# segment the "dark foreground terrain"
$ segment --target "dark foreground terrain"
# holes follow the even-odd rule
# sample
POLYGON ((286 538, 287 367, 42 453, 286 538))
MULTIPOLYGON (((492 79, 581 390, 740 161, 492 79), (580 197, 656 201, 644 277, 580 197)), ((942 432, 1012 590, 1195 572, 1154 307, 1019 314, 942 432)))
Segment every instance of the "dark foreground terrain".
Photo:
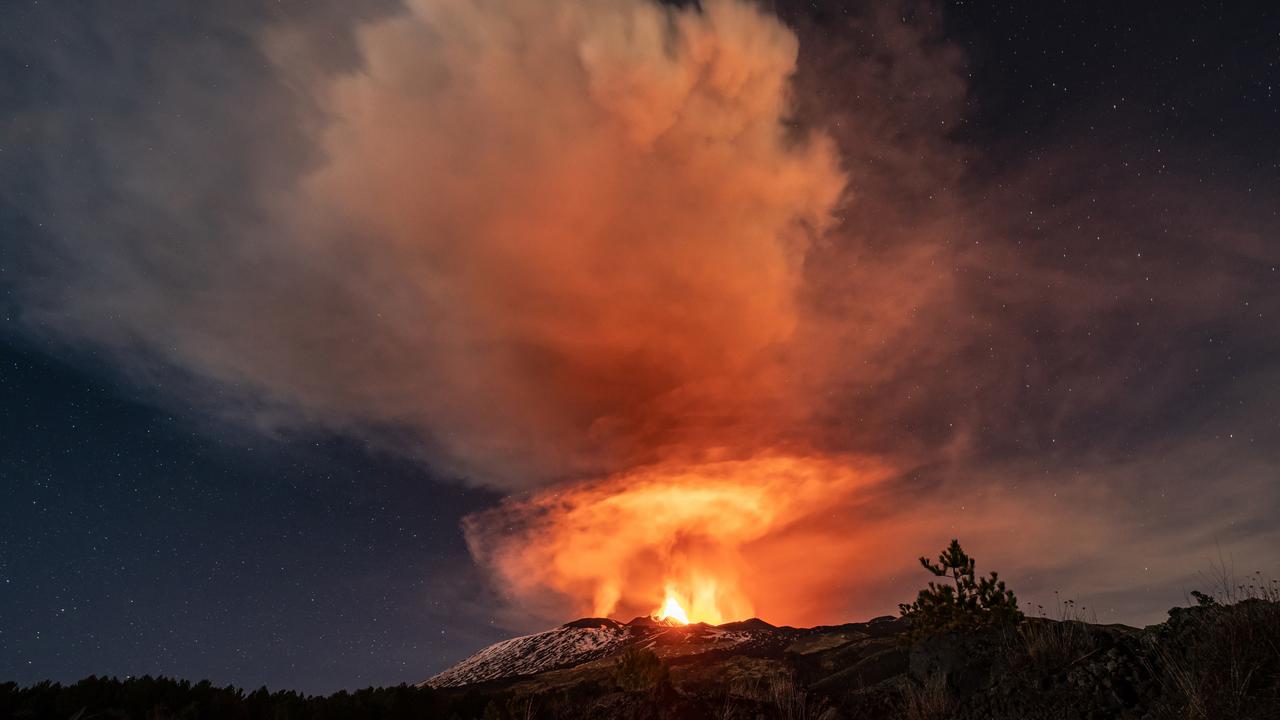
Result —
POLYGON ((1173 609, 1167 622, 1143 629, 1068 620, 1029 619, 1017 626, 941 635, 909 643, 905 621, 894 618, 812 629, 777 628, 757 620, 716 627, 701 625, 670 627, 641 620, 627 624, 588 618, 549 632, 497 644, 423 684, 311 697, 148 678, 116 679, 89 678, 73 685, 0 686, 0 716, 7 718, 272 718, 482 718, 488 720, 547 718, 885 719, 1191 718, 1280 720, 1280 603, 1254 599, 1223 606, 1207 599, 1198 607, 1173 609))

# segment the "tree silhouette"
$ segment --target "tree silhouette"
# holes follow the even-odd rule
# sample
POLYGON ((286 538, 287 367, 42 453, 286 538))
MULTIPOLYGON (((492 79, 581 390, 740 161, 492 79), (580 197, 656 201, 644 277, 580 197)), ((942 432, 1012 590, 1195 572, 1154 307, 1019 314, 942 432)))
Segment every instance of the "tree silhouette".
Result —
POLYGON ((975 578, 975 561, 961 547, 957 539, 953 539, 948 547, 939 555, 937 564, 931 563, 925 556, 920 558, 921 565, 936 577, 950 578, 950 584, 930 582, 927 588, 920 591, 915 603, 899 605, 902 616, 911 622, 910 638, 915 639, 942 633, 998 625, 1013 624, 1021 621, 1023 617, 1014 594, 993 570, 989 578, 975 578))

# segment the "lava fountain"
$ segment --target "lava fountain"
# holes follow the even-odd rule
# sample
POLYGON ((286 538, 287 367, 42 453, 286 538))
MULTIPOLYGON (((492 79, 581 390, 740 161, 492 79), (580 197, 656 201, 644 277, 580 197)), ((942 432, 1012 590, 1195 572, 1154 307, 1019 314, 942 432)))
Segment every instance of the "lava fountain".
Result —
MULTIPOLYGON (((653 613, 653 617, 661 621, 673 620, 681 624, 690 624, 691 620, 675 596, 675 592, 672 588, 668 587, 666 597, 662 605, 653 613)), ((718 624, 719 620, 706 620, 714 624, 718 624)))
MULTIPOLYGON (((693 463, 662 463, 630 470, 599 481, 557 488, 503 503, 499 508, 469 518, 464 526, 472 552, 493 568, 503 587, 525 599, 547 588, 584 615, 628 617, 644 614, 686 622, 718 623, 748 618, 760 611, 752 596, 772 573, 761 567, 766 558, 791 557, 793 566, 815 556, 814 539, 799 530, 824 524, 813 519, 836 512, 831 499, 846 497, 882 477, 877 469, 847 458, 810 457, 779 454, 746 459, 693 463)), ((796 598, 814 594, 811 587, 789 587, 796 598)), ((787 607, 768 607, 771 615, 788 616, 787 607)))
POLYGON ((787 347, 802 325, 806 253, 835 224, 849 181, 833 140, 820 129, 796 128, 791 83, 800 48, 795 33, 753 1, 712 0, 681 8, 647 0, 466 1, 412 0, 402 12, 371 22, 358 36, 364 69, 328 82, 318 98, 331 120, 320 137, 327 163, 306 180, 307 199, 359 233, 388 238, 391 249, 367 257, 371 275, 357 294, 411 313, 409 344, 392 355, 430 387, 379 383, 369 391, 378 420, 426 430, 439 468, 516 493, 495 509, 464 521, 468 547, 519 607, 631 617, 657 612, 677 620, 716 622, 750 617, 770 591, 761 558, 805 558, 808 543, 795 528, 866 481, 856 464, 795 449, 814 368, 794 368, 787 347))

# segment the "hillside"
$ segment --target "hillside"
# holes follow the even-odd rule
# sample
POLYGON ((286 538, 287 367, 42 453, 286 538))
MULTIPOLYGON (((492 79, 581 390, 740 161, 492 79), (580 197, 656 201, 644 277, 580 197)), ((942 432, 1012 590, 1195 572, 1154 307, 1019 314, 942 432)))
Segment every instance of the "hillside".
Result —
POLYGON ((342 692, 325 697, 309 697, 290 692, 252 691, 160 678, 88 678, 69 686, 46 682, 26 688, 0 683, 0 718, 134 718, 141 720, 236 718, 247 720, 409 719, 473 720, 695 720, 1085 720, 1114 717, 1123 720, 1275 720, 1280 717, 1280 603, 1250 599, 1229 606, 1208 602, 1194 608, 1174 608, 1166 622, 1146 628, 1033 618, 1018 627, 942 635, 907 643, 905 621, 894 618, 817 628, 775 627, 759 620, 718 626, 681 626, 587 618, 550 631, 498 643, 420 685, 342 692), (619 673, 620 656, 654 654, 651 676, 619 673))
POLYGON ((1280 718, 1280 604, 1248 599, 1235 605, 1174 608, 1166 622, 1145 628, 1032 618, 1018 627, 941 635, 910 644, 904 620, 886 617, 863 623, 811 628, 775 627, 759 620, 720 626, 669 626, 589 620, 492 646, 426 682, 448 694, 486 698, 487 717, 686 718, 956 719, 1067 720, 1094 718, 1280 718), (670 676, 641 691, 621 691, 615 657, 630 646, 650 650, 665 664, 670 676))
POLYGON ((422 684, 436 688, 451 687, 530 676, 558 669, 580 667, 600 659, 612 658, 628 647, 636 646, 653 650, 661 657, 670 660, 700 657, 711 653, 745 655, 780 650, 793 640, 812 631, 775 627, 758 619, 715 626, 698 623, 689 625, 638 618, 625 624, 607 618, 584 618, 544 632, 502 641, 486 648, 422 684))

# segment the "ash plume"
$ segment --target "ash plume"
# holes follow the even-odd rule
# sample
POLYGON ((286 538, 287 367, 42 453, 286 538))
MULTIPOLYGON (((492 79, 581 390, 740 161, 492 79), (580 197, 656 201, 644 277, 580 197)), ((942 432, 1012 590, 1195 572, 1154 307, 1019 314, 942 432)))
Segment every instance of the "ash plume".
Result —
MULTIPOLYGON (((6 283, 25 334, 55 347, 98 351, 163 401, 199 397, 197 410, 274 434, 337 432, 419 459, 443 475, 510 493, 506 503, 465 522, 470 548, 526 615, 648 612, 672 583, 709 618, 761 613, 775 622, 814 623, 888 610, 914 582, 899 575, 919 553, 956 534, 1034 594, 1087 571, 1103 594, 1120 592, 1140 564, 1169 592, 1224 532, 1251 558, 1277 539, 1266 514, 1280 505, 1271 377, 1260 359, 1275 356, 1274 212, 1267 202, 1197 184, 1176 146, 1159 159, 1114 157, 1098 141, 1064 135, 1020 158, 999 157, 970 134, 969 58, 941 33, 941 9, 930 3, 855 6, 847 19, 815 21, 798 7, 723 0, 680 8, 644 0, 412 0, 188 8, 212 31, 191 42, 167 38, 160 17, 110 12, 58 46, 20 48, 43 75, 18 82, 4 122, 0 196, 22 239, 5 247, 6 283), (1226 525, 1197 515, 1206 476, 1231 479, 1226 525), (1106 548, 1124 545, 1150 556, 1174 545, 1168 560, 1117 558, 1106 548), (1228 442, 1240 427, 1258 428, 1246 453, 1228 442), (1248 378, 1261 392, 1204 377, 1248 378), (1159 424, 1187 405, 1197 412, 1159 424)), ((1114 604, 1123 612, 1146 606, 1131 595, 1114 604)))

